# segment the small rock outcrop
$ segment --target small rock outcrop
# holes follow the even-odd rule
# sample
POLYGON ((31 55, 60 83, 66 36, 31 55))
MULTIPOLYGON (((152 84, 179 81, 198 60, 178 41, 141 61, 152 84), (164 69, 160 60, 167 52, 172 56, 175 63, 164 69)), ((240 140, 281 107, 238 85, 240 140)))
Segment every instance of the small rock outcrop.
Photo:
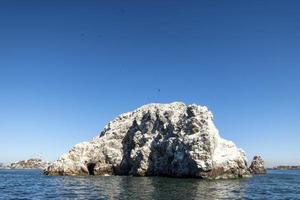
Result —
POLYGON ((267 171, 264 165, 264 162, 261 156, 254 156, 253 160, 249 168, 250 173, 255 174, 266 174, 267 172, 267 171))
POLYGON ((221 138, 213 122, 213 114, 204 106, 199 106, 194 104, 188 106, 183 103, 176 102, 169 104, 148 104, 132 112, 126 113, 121 115, 107 125, 98 137, 89 142, 83 142, 74 146, 68 153, 63 155, 56 161, 51 164, 43 173, 47 175, 123 175, 146 176, 194 177, 208 179, 220 179, 244 177, 249 176, 245 154, 243 150, 237 148, 233 142, 221 138))
POLYGON ((24 160, 12 163, 8 166, 11 169, 43 169, 47 168, 48 164, 47 162, 42 161, 42 159, 36 158, 31 158, 33 159, 24 160))

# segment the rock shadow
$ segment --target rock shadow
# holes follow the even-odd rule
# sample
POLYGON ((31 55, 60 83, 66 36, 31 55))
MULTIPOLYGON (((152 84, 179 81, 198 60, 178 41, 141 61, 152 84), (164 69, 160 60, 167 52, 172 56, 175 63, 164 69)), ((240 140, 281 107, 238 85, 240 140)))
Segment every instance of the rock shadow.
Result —
POLYGON ((157 113, 155 114, 148 112, 143 117, 140 124, 135 120, 127 132, 122 142, 123 157, 119 166, 115 168, 114 173, 118 175, 134 175, 157 176, 180 177, 197 177, 199 173, 199 170, 196 163, 188 154, 190 147, 177 139, 179 137, 175 131, 175 127, 169 119, 157 113), (142 157, 144 156, 138 151, 134 161, 131 156, 132 151, 137 145, 142 146, 150 139, 144 139, 144 134, 152 134, 154 137, 150 145, 150 152, 147 158, 142 157), (135 144, 134 137, 138 132, 143 135, 139 144, 135 144), (143 169, 138 172, 138 170, 142 161, 149 163, 147 169, 143 171, 143 169))
POLYGON ((94 163, 89 163, 87 164, 88 174, 91 175, 95 175, 95 168, 96 164, 94 163))

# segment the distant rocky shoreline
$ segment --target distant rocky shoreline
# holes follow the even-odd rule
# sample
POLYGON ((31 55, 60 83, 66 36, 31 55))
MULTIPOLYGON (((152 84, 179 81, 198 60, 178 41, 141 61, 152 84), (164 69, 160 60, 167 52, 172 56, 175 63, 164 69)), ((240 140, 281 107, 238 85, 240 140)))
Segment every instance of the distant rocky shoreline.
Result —
POLYGON ((296 166, 282 165, 280 166, 276 166, 270 169, 271 170, 300 170, 300 166, 296 165, 298 166, 296 166))
POLYGON ((121 115, 107 125, 98 137, 89 142, 83 142, 74 146, 68 153, 63 155, 56 161, 50 164, 43 173, 46 175, 118 175, 151 176, 190 177, 209 179, 222 179, 248 177, 252 174, 262 174, 266 173, 263 160, 259 155, 255 157, 249 168, 248 168, 244 151, 236 147, 233 142, 221 138, 213 122, 213 114, 204 106, 199 106, 194 104, 188 105, 178 102, 168 104, 149 104, 130 112, 121 115))
POLYGON ((15 162, 8 164, 6 164, 0 163, 0 169, 44 169, 48 167, 49 163, 42 160, 43 159, 35 158, 30 158, 32 159, 17 161, 19 162, 15 162))

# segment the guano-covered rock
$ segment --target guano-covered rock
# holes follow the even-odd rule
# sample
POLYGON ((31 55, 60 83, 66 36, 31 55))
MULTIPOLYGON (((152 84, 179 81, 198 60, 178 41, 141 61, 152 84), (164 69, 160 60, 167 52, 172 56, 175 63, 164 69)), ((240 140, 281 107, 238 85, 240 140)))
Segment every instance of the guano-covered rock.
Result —
POLYGON ((204 106, 199 106, 194 104, 188 106, 183 103, 176 102, 169 104, 150 104, 143 106, 132 112, 122 114, 107 125, 98 137, 89 142, 83 142, 74 146, 68 153, 63 155, 43 172, 47 175, 118 175, 153 176, 192 177, 211 179, 219 179, 243 177, 249 176, 245 155, 244 151, 237 148, 233 142, 221 138, 213 122, 213 114, 204 106))

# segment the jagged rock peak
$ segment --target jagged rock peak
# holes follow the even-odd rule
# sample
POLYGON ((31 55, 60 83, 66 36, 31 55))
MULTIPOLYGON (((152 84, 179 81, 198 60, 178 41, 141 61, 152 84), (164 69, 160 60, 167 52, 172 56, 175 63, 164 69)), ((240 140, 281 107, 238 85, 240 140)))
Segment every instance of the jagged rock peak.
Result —
POLYGON ((233 142, 222 139, 219 134, 213 122, 213 114, 204 106, 199 106, 195 104, 189 105, 179 102, 175 102, 168 104, 149 104, 141 107, 133 111, 121 115, 109 123, 104 129, 99 136, 88 142, 83 142, 74 146, 68 153, 63 155, 45 170, 45 174, 50 175, 76 175, 80 174, 107 175, 163 176, 186 177, 194 177, 211 179, 244 177, 249 175, 244 151, 237 148, 233 142))
POLYGON ((253 160, 249 168, 250 173, 255 174, 265 174, 267 173, 266 169, 264 165, 264 162, 261 156, 257 155, 255 156, 254 156, 253 160))

